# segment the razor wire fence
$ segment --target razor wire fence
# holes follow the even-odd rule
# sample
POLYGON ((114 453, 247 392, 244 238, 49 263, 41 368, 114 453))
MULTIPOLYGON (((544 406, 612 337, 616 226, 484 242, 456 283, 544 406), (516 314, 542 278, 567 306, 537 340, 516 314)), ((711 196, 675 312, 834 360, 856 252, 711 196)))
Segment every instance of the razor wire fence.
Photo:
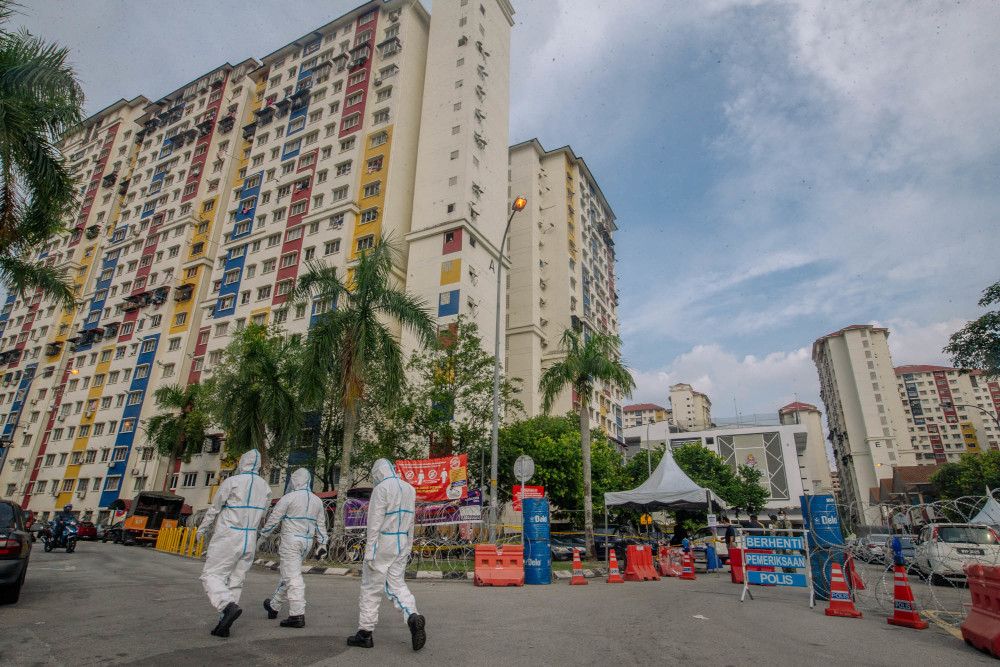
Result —
POLYGON ((843 564, 850 560, 854 574, 845 572, 857 609, 892 616, 895 606, 895 571, 891 540, 898 537, 902 541, 904 566, 917 609, 925 616, 947 626, 958 627, 966 617, 972 601, 964 570, 965 563, 975 562, 984 565, 1000 565, 1000 545, 997 540, 1000 518, 992 510, 991 496, 984 495, 914 504, 901 502, 837 504, 845 544, 815 548, 810 554, 818 553, 824 568, 831 561, 843 564))

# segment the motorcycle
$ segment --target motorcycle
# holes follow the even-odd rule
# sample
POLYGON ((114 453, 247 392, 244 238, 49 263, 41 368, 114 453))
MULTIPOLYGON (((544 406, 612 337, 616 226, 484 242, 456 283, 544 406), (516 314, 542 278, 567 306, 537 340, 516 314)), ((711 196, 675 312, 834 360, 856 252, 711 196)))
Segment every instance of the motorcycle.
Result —
POLYGON ((65 548, 67 553, 71 553, 75 550, 77 542, 77 520, 64 521, 52 520, 39 537, 44 541, 44 551, 49 552, 57 548, 65 548), (60 524, 62 524, 62 530, 59 534, 58 529, 60 524))
POLYGON ((105 530, 101 538, 103 543, 110 541, 114 543, 121 543, 122 539, 122 533, 121 522, 106 529, 105 530))

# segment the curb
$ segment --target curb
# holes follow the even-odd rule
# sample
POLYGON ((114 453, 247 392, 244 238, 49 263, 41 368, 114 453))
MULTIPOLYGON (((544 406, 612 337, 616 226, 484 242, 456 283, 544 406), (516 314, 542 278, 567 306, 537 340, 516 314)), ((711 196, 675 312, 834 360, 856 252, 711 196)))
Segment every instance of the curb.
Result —
MULTIPOLYGON (((461 580, 465 579, 470 580, 474 578, 474 572, 449 572, 437 570, 405 571, 404 579, 461 580)), ((352 577, 361 577, 361 569, 352 568, 308 566, 304 565, 302 569, 302 574, 326 575, 352 577)), ((254 560, 254 565, 277 571, 279 567, 279 562, 262 559, 254 560)), ((602 569, 583 569, 584 578, 597 578, 607 576, 602 569)), ((554 571, 552 576, 556 579, 570 579, 573 574, 569 571, 554 571)))
MULTIPOLYGON (((473 579, 473 573, 436 571, 405 571, 404 578, 408 580, 419 579, 453 580, 473 579)), ((351 577, 361 577, 361 570, 357 568, 329 567, 311 566, 305 565, 301 567, 303 574, 325 575, 351 577)), ((279 570, 279 562, 262 559, 255 559, 254 565, 275 571, 279 570)))
MULTIPOLYGON (((584 569, 582 570, 584 578, 598 578, 606 576, 606 573, 600 569, 584 569)), ((554 578, 559 579, 572 579, 572 571, 554 571, 553 574, 554 578)))

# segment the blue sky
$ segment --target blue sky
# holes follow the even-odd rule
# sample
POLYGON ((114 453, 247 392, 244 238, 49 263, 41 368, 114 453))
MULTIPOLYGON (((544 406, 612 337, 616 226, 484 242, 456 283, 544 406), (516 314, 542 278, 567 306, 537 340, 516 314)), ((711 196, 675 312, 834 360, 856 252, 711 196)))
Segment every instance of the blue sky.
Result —
MULTIPOLYGON (((871 323, 889 327, 893 363, 947 363, 940 351, 949 334, 980 313, 975 304, 983 288, 1000 278, 998 267, 1000 192, 1000 3, 882 0, 875 2, 746 1, 653 2, 634 0, 513 0, 511 143, 537 137, 547 149, 568 144, 587 161, 618 218, 617 269, 625 356, 639 380, 634 401, 667 404, 667 386, 684 380, 712 398, 716 416, 771 411, 795 399, 820 404, 811 348, 814 339, 850 324, 871 323)), ((34 1, 19 23, 71 47, 93 112, 123 96, 165 94, 223 62, 261 56, 360 4, 357 0, 324 2, 213 2, 130 3, 107 0, 84 2, 34 1)))

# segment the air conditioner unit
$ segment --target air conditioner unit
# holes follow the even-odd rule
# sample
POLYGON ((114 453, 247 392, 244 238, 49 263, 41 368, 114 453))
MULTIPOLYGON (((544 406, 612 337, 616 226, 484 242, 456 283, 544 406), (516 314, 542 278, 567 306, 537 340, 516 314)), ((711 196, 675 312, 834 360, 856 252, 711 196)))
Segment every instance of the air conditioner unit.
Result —
POLYGON ((61 422, 65 421, 66 417, 66 415, 63 415, 61 414, 57 416, 57 420, 61 422))
POLYGON ((81 499, 85 497, 87 493, 87 489, 82 489, 77 491, 77 497, 81 499))
POLYGON ((140 470, 137 468, 131 470, 131 474, 134 476, 138 476, 140 474, 140 470))
POLYGON ((93 417, 94 413, 94 410, 89 410, 85 412, 85 417, 88 418, 93 417))

